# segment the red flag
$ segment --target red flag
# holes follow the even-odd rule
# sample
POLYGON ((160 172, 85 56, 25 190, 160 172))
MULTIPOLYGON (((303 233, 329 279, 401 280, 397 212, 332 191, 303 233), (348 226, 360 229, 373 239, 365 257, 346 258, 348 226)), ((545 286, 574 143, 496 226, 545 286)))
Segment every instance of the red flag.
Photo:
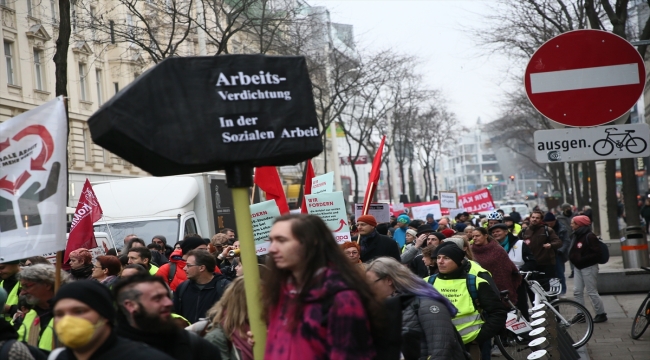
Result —
POLYGON ((281 214, 289 213, 289 209, 283 187, 279 176, 277 170, 274 166, 267 166, 263 167, 259 167, 255 169, 254 182, 261 190, 265 191, 267 200, 275 199, 275 200, 281 214))
POLYGON ((362 214, 365 215, 368 213, 368 209, 373 197, 377 187, 379 180, 382 161, 382 154, 385 140, 386 136, 383 136, 374 158, 373 162, 372 169, 369 176, 369 180, 364 198, 362 214))
POLYGON ((301 209, 301 213, 307 214, 308 212, 306 206, 305 195, 311 194, 311 190, 312 180, 315 176, 314 171, 311 160, 307 160, 306 168, 305 173, 305 180, 302 200, 301 209))
POLYGON ((102 210, 88 179, 86 179, 72 222, 70 231, 65 251, 64 264, 68 262, 70 252, 80 248, 84 248, 91 249, 97 247, 96 241, 94 235, 93 223, 99 220, 102 216, 102 210))

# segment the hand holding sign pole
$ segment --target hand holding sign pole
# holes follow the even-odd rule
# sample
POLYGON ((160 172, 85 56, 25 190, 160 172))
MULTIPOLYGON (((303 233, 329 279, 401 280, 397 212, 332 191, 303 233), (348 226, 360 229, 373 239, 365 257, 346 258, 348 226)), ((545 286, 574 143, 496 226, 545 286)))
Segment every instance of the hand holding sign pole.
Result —
POLYGON ((290 57, 255 55, 224 55, 211 57, 182 57, 168 58, 146 72, 106 103, 88 121, 94 142, 155 176, 182 174, 225 169, 228 187, 232 188, 235 217, 241 245, 241 256, 246 276, 245 289, 251 329, 255 337, 254 358, 263 360, 266 340, 266 326, 262 318, 260 299, 260 283, 249 203, 248 190, 253 184, 253 167, 292 165, 318 155, 322 150, 311 85, 304 57, 290 57))

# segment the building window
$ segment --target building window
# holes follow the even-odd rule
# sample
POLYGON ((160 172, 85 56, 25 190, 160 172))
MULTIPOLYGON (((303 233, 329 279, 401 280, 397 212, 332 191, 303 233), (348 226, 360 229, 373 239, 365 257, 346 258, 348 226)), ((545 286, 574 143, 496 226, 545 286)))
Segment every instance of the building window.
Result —
POLYGON ((16 85, 15 71, 14 64, 13 53, 14 55, 13 47, 13 43, 5 41, 4 44, 4 51, 6 60, 7 76, 7 83, 12 85, 16 85))
POLYGON ((102 70, 100 69, 96 69, 96 87, 97 95, 98 105, 101 105, 103 102, 103 93, 102 89, 103 77, 102 70))
POLYGON ((51 16, 53 21, 56 22, 57 18, 56 14, 58 13, 56 12, 57 8, 56 0, 50 0, 50 2, 51 16))
POLYGON ((114 91, 116 95, 119 91, 119 84, 118 82, 115 82, 113 83, 114 87, 114 91))
POLYGON ((79 63, 79 67, 80 89, 80 99, 83 101, 89 101, 88 95, 87 78, 86 65, 82 63, 79 63))
POLYGON ((86 162, 91 162, 93 161, 92 152, 92 141, 90 135, 90 133, 87 128, 83 128, 84 157, 86 162))
POLYGON ((36 90, 45 90, 44 87, 42 56, 42 51, 35 48, 33 52, 34 60, 35 83, 36 90))

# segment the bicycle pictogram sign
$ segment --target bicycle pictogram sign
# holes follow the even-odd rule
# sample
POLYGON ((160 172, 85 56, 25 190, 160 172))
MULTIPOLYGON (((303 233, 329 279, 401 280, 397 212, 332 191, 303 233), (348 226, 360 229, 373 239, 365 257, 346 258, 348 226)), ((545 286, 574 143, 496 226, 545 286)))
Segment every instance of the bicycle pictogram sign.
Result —
POLYGON ((629 152, 633 154, 638 154, 643 152, 647 147, 647 143, 642 137, 633 137, 632 134, 637 130, 630 129, 620 133, 613 133, 610 131, 618 131, 618 129, 611 127, 604 130, 607 134, 606 138, 596 141, 593 146, 593 151, 600 156, 606 156, 612 153, 615 148, 621 150, 624 148, 629 152))

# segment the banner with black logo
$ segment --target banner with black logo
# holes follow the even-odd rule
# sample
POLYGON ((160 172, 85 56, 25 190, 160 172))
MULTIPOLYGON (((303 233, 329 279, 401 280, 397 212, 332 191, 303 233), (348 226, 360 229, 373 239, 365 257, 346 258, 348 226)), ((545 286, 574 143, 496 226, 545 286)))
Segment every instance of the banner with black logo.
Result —
POLYGON ((88 121, 94 142, 150 173, 157 176, 218 170, 233 164, 249 164, 256 167, 272 165, 277 166, 293 164, 312 158, 323 151, 307 67, 304 57, 276 57, 261 55, 225 55, 212 57, 190 57, 168 58, 142 75, 104 105, 88 121))

